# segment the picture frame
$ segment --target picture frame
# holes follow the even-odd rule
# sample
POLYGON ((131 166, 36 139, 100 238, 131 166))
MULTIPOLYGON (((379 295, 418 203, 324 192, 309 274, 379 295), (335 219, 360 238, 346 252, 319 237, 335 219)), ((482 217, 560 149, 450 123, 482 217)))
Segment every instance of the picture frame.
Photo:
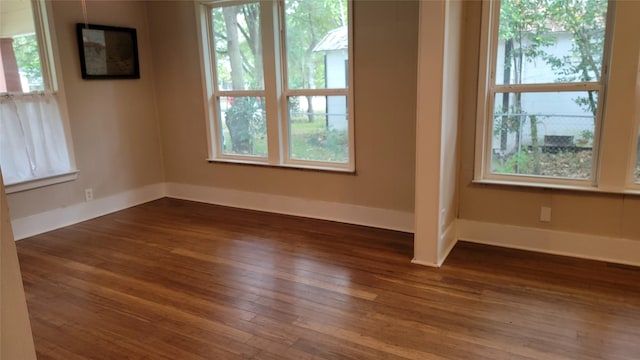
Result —
POLYGON ((130 28, 90 24, 77 23, 76 27, 81 69, 82 78, 87 80, 98 79, 140 79, 136 29, 130 28))

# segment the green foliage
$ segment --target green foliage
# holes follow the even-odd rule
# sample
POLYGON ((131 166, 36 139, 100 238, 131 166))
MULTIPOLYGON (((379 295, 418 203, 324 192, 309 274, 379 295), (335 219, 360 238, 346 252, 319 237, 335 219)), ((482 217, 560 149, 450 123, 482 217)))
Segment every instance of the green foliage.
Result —
POLYGON ((254 150, 254 139, 266 136, 266 125, 262 109, 264 108, 263 99, 252 97, 237 97, 233 99, 233 103, 225 113, 225 124, 229 132, 231 143, 231 152, 235 154, 250 155, 266 155, 263 153, 256 153, 254 150))
POLYGON ((580 137, 576 140, 576 144, 579 146, 590 146, 593 144, 594 136, 594 132, 590 130, 584 130, 580 132, 580 137))
MULTIPOLYGON (((268 2, 225 6, 213 9, 211 16, 213 27, 218 86, 224 89, 231 87, 236 90, 263 89, 262 39, 260 33, 260 4, 267 7, 268 2)), ((318 43, 329 31, 346 24, 347 0, 285 0, 286 55, 288 66, 289 88, 320 88, 325 87, 324 53, 312 51, 318 43)), ((261 140, 267 136, 262 112, 257 112, 255 104, 245 98, 236 98, 236 102, 225 112, 225 123, 231 143, 231 152, 238 154, 266 154, 266 141, 261 140)), ((340 142, 339 137, 326 133, 325 142, 329 148, 340 142)), ((299 111, 299 98, 292 103, 291 111, 299 111)), ((314 110, 309 106, 308 120, 313 120, 314 110)))
POLYGON ((348 132, 345 130, 326 129, 325 121, 325 117, 316 115, 313 122, 308 122, 304 118, 297 122, 291 124, 290 129, 290 156, 295 159, 304 160, 336 162, 341 162, 343 163, 348 161, 348 132))
MULTIPOLYGON (((511 106, 507 109, 502 109, 502 111, 494 114, 494 131, 496 135, 501 131, 515 132, 520 129, 520 124, 522 120, 522 110, 515 106, 511 106)), ((509 93, 504 93, 503 96, 509 96, 509 93)))
POLYGON ((510 61, 515 62, 519 61, 520 64, 514 64, 516 69, 521 68, 522 60, 531 62, 536 58, 546 55, 542 48, 554 44, 554 37, 549 35, 550 31, 545 12, 545 1, 535 0, 504 0, 501 3, 500 16, 499 38, 506 41, 513 40, 515 44, 510 61))
MULTIPOLYGON (((600 80, 607 6, 607 0, 501 0, 499 38, 507 43, 513 44, 513 49, 505 61, 509 67, 514 69, 515 78, 505 82, 511 84, 521 84, 522 61, 531 62, 538 58, 548 63, 556 73, 558 82, 595 81, 600 80), (571 53, 560 57, 545 52, 545 48, 556 43, 557 39, 553 32, 568 32, 571 37, 571 53)), ((597 106, 597 94, 589 91, 587 97, 579 97, 573 100, 584 109, 595 115, 597 106)))
POLYGON ((262 45, 260 23, 260 5, 256 3, 248 3, 241 5, 215 8, 212 13, 214 32, 214 46, 216 57, 218 82, 223 88, 234 83, 235 90, 252 89, 263 89, 262 45), (234 56, 239 60, 238 64, 234 63, 234 56))
POLYGON ((494 173, 513 174, 519 174, 556 177, 565 178, 586 179, 590 177, 593 152, 591 150, 575 151, 543 152, 535 152, 523 150, 503 159, 493 159, 493 165, 492 170, 494 173))
POLYGON ((294 89, 307 88, 322 88, 326 86, 325 77, 324 54, 320 52, 314 52, 313 49, 328 32, 341 26, 347 25, 347 0, 286 0, 285 5, 287 62, 289 87, 294 89))
MULTIPOLYGON (((544 49, 554 43, 555 39, 551 34, 544 13, 544 1, 534 0, 502 0, 500 8, 500 20, 498 32, 498 38, 504 41, 504 65, 503 78, 504 84, 519 84, 523 83, 522 75, 525 62, 532 62, 536 59, 546 55, 544 49)), ((499 127, 501 134, 501 149, 506 150, 507 133, 514 132, 519 133, 523 119, 521 115, 523 113, 521 97, 522 93, 503 93, 501 110, 505 115, 501 117, 499 127), (509 117, 505 114, 513 114, 509 117)), ((519 143, 519 136, 515 137, 519 143)))
POLYGON ((293 96, 288 98, 289 108, 290 115, 289 116, 291 119, 291 113, 296 113, 300 111, 300 98, 296 96, 293 96))
POLYGON ((30 87, 30 91, 37 90, 43 90, 44 88, 37 39, 34 33, 29 35, 19 36, 13 37, 13 46, 19 70, 25 74, 28 80, 30 87))
MULTIPOLYGON (((216 71, 218 78, 218 86, 224 88, 231 86, 234 90, 263 89, 263 76, 262 53, 259 22, 260 9, 258 2, 246 4, 216 8, 211 12, 214 30, 214 42, 216 61, 216 71)), ((266 155, 266 153, 258 153, 254 147, 254 141, 266 137, 266 128, 264 116, 264 99, 252 97, 235 97, 230 99, 230 106, 225 113, 224 120, 231 143, 231 153, 245 155, 266 155)), ((266 151, 266 146, 258 149, 266 151)))
POLYGON ((494 172, 500 173, 515 174, 530 174, 533 166, 531 157, 529 153, 525 151, 521 150, 511 156, 502 163, 495 168, 494 172))
MULTIPOLYGON (((557 82, 567 82, 596 81, 600 79, 607 5, 607 0, 501 0, 499 37, 504 43, 505 64, 503 76, 504 84, 523 84, 523 64, 539 60, 547 63, 555 73, 557 82), (548 53, 548 49, 556 44, 561 33, 568 34, 571 39, 571 50, 568 55, 558 56, 548 53)), ((493 158, 493 171, 498 173, 552 176, 571 178, 586 178, 590 177, 592 152, 587 150, 579 151, 544 152, 538 141, 538 132, 537 125, 541 119, 533 114, 526 115, 522 106, 521 93, 503 93, 501 98, 496 96, 494 129, 495 135, 500 135, 502 151, 506 149, 507 133, 515 133, 517 152, 500 159, 493 158), (527 117, 530 123, 531 147, 522 147, 520 143, 520 134, 522 123, 527 117)), ((588 91, 587 96, 574 99, 585 111, 589 111, 595 115, 597 106, 597 93, 588 91)), ((576 142, 584 148, 593 143, 593 131, 586 130, 576 142)))
MULTIPOLYGON (((563 29, 570 32, 572 37, 571 55, 560 58, 549 56, 547 60, 557 72, 558 80, 563 82, 584 81, 598 81, 601 76, 602 56, 604 47, 606 14, 608 5, 606 0, 556 0, 551 2, 547 12, 550 19, 562 25, 563 29)), ((597 102, 596 93, 590 91, 587 97, 580 97, 573 100, 587 111, 591 112, 595 117, 597 110, 597 102)))

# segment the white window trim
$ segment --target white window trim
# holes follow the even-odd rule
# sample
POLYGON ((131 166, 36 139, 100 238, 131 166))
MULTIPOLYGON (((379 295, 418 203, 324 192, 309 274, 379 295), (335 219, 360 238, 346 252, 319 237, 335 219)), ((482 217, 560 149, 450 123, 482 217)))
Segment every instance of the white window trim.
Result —
POLYGON ((623 193, 630 193, 624 186, 611 187, 598 185, 601 179, 600 170, 603 122, 605 111, 609 73, 608 68, 610 62, 615 8, 615 1, 609 1, 607 16, 607 26, 605 32, 605 43, 602 73, 600 82, 561 84, 519 84, 503 85, 495 84, 495 62, 497 58, 498 38, 493 36, 498 33, 500 0, 484 0, 482 4, 482 14, 477 106, 474 169, 473 183, 575 190, 592 192, 623 193), (491 173, 491 158, 494 94, 502 92, 541 92, 564 91, 584 91, 594 90, 598 91, 598 106, 594 136, 592 171, 590 179, 577 179, 528 175, 516 175, 491 173))
POLYGON ((355 145, 353 52, 353 20, 352 1, 348 1, 349 32, 348 69, 348 89, 287 89, 286 59, 284 25, 284 1, 242 0, 236 1, 218 0, 208 1, 196 0, 197 35, 201 62, 201 74, 204 99, 204 109, 206 117, 208 155, 207 161, 269 166, 274 167, 307 169, 355 173, 355 145), (208 11, 212 5, 237 5, 256 1, 261 3, 261 25, 263 48, 276 50, 263 52, 264 79, 265 89, 256 91, 216 91, 217 83, 215 72, 215 54, 212 50, 213 29, 210 23, 208 11), (349 149, 349 161, 345 163, 314 161, 292 159, 289 155, 289 140, 287 110, 287 97, 292 96, 329 96, 334 95, 347 97, 347 106, 349 149), (268 153, 266 157, 223 154, 218 136, 220 125, 216 118, 218 112, 216 96, 264 96, 266 100, 265 104, 268 146, 268 153))
POLYGON ((19 192, 75 180, 78 175, 70 128, 68 111, 62 76, 62 70, 55 64, 60 64, 57 42, 55 35, 55 26, 53 18, 52 2, 44 0, 31 0, 33 17, 41 63, 41 68, 45 92, 52 92, 57 97, 60 116, 63 124, 70 164, 69 171, 45 177, 30 179, 14 183, 5 184, 5 190, 7 194, 19 192))
POLYGON ((5 184, 5 190, 7 194, 15 193, 33 189, 66 182, 76 180, 78 176, 78 171, 74 170, 69 172, 40 178, 36 178, 20 182, 15 183, 11 183, 5 184))

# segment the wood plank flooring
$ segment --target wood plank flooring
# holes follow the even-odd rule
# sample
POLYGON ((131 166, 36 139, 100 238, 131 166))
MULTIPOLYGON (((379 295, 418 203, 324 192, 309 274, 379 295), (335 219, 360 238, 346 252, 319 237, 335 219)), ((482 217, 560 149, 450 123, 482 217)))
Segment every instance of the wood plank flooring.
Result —
POLYGON ((640 269, 464 243, 459 243, 440 270, 411 264, 413 235, 378 229, 214 206, 172 199, 163 199, 18 242, 17 246, 38 359, 490 359, 640 359, 640 269))

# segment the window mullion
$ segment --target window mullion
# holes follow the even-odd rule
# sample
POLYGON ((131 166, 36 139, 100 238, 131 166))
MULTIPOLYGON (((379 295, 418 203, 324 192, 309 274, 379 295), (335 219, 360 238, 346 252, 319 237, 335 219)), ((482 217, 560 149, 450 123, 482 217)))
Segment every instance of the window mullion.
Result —
POLYGON ((216 92, 216 96, 219 97, 245 97, 249 96, 254 97, 261 97, 265 96, 266 92, 267 91, 261 90, 217 90, 216 92))
POLYGON ((268 153, 268 161, 272 164, 279 164, 281 159, 280 120, 282 110, 279 105, 279 100, 281 92, 281 86, 279 81, 280 75, 280 44, 278 36, 279 29, 278 20, 278 6, 277 2, 269 1, 262 1, 261 5, 262 37, 263 53, 264 81, 265 86, 264 91, 266 102, 265 106, 266 110, 267 135, 268 153))
POLYGON ((599 82, 581 82, 579 83, 560 83, 538 84, 522 84, 500 85, 494 85, 493 89, 497 93, 506 93, 529 92, 542 92, 587 91, 600 91, 602 86, 599 82))
POLYGON ((286 49, 287 45, 286 38, 286 31, 285 4, 285 0, 278 0, 278 6, 277 13, 279 21, 278 36, 281 45, 279 53, 281 62, 279 69, 281 72, 280 80, 281 92, 279 102, 282 112, 279 120, 281 140, 281 161, 284 163, 288 163, 290 159, 290 138, 289 116, 288 99, 291 95, 291 91, 289 88, 289 75, 287 67, 287 53, 286 49))
POLYGON ((346 87, 341 89, 288 89, 284 91, 284 96, 335 96, 348 96, 349 91, 346 87))

